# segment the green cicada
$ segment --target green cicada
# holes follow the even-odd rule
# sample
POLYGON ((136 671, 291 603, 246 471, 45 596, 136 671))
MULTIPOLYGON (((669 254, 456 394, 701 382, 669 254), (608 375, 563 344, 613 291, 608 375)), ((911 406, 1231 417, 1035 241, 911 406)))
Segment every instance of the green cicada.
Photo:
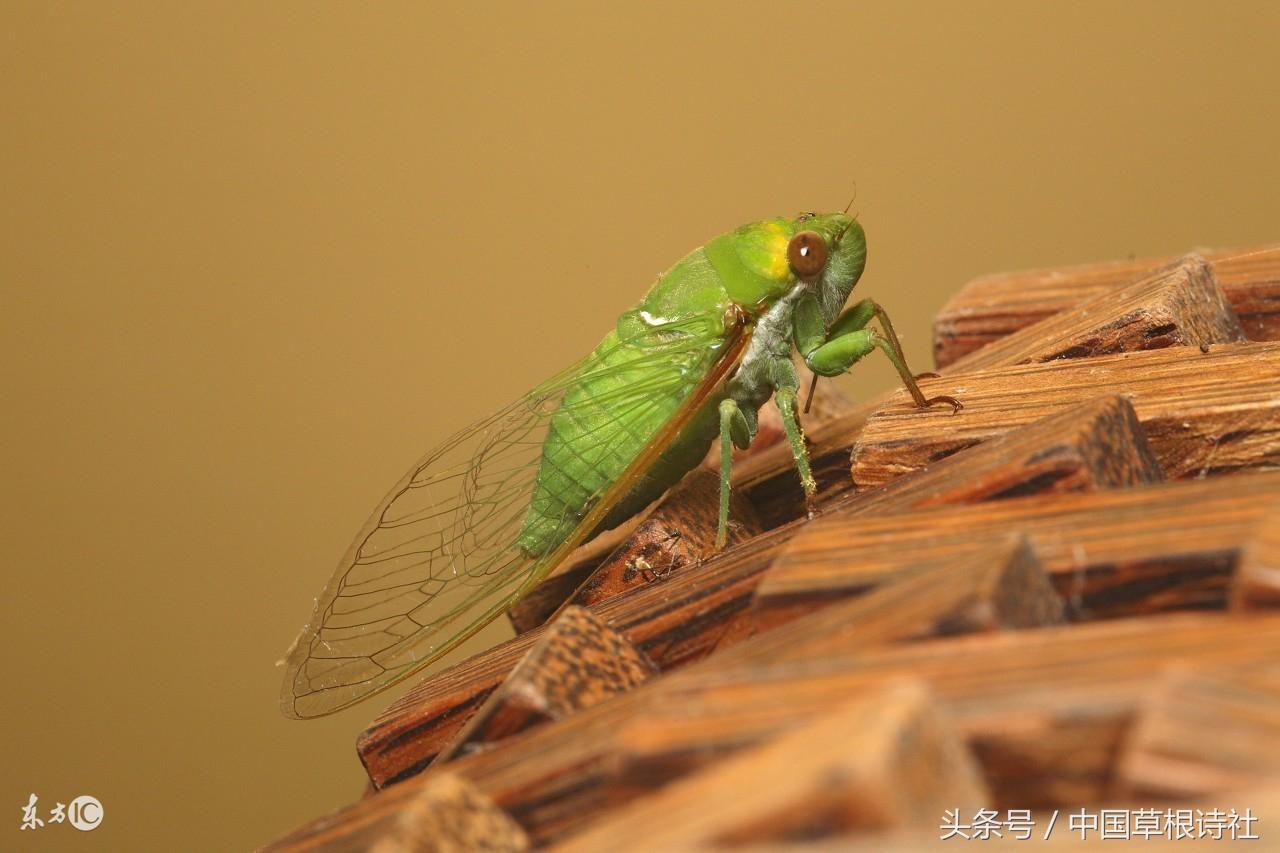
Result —
POLYGON ((718 545, 725 541, 731 444, 745 449, 755 437, 758 410, 772 396, 778 405, 804 490, 811 501, 815 488, 796 414, 798 382, 792 359, 793 346, 816 375, 837 376, 876 347, 887 353, 918 406, 958 402, 945 396, 926 400, 912 377, 887 315, 869 298, 842 310, 865 265, 864 229, 845 213, 759 220, 718 237, 682 258, 629 310, 589 355, 506 408, 456 434, 417 463, 382 501, 355 539, 316 605, 315 612, 289 654, 281 706, 287 717, 312 717, 342 709, 436 661, 518 601, 580 544, 642 510, 702 460, 718 436, 722 446, 718 545))

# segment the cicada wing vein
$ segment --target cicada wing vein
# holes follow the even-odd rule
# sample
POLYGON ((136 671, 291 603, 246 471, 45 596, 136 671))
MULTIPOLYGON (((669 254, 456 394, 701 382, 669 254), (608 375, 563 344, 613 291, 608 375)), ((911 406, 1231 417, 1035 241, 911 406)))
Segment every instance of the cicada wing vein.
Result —
POLYGON ((356 537, 317 602, 313 614, 288 653, 280 706, 287 717, 308 718, 335 712, 388 687, 448 653, 510 607, 594 531, 638 475, 648 468, 696 409, 735 365, 747 337, 739 324, 727 337, 705 331, 705 321, 672 320, 661 342, 604 367, 589 358, 570 367, 514 403, 454 435, 414 465, 380 503, 356 537), (518 544, 552 417, 575 382, 623 371, 642 378, 594 398, 612 413, 577 450, 587 458, 607 448, 665 394, 682 393, 682 402, 617 478, 592 498, 584 515, 564 518, 564 535, 556 546, 540 554, 528 553, 518 544), (698 363, 711 348, 717 355, 710 367, 698 363))

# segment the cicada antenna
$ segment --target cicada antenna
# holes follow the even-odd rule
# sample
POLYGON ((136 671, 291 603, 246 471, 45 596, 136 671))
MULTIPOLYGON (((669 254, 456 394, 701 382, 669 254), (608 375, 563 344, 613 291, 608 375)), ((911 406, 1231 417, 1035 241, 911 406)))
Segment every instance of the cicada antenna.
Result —
MULTIPOLYGON (((853 188, 853 193, 851 199, 842 212, 843 214, 848 215, 849 211, 856 200, 857 194, 857 185, 855 180, 853 188)), ((839 242, 852 224, 852 219, 849 225, 848 225, 837 235, 836 242, 839 242)), ((856 214, 851 218, 856 220, 856 214)))
POLYGON ((853 189, 853 193, 849 203, 848 203, 843 211, 843 213, 847 215, 857 197, 857 185, 855 180, 853 189))

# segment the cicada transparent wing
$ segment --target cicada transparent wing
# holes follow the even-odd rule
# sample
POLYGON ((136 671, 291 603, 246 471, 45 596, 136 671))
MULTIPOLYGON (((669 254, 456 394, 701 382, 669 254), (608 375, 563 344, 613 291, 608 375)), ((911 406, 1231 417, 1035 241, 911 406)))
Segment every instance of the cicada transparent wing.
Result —
MULTIPOLYGON (((544 440, 555 413, 575 405, 565 395, 588 378, 627 377, 590 400, 596 415, 603 406, 609 413, 574 450, 588 461, 615 446, 625 431, 652 420, 651 408, 677 394, 684 402, 649 438, 651 444, 669 442, 711 385, 725 375, 719 367, 736 348, 719 323, 696 317, 670 321, 644 335, 643 345, 617 343, 615 353, 598 351, 504 409, 462 431, 420 460, 387 495, 357 536, 317 603, 312 617, 289 652, 281 702, 286 717, 315 717, 347 707, 442 657, 512 605, 597 527, 607 509, 625 490, 625 482, 612 482, 591 500, 592 512, 565 518, 557 547, 531 554, 518 541, 537 478, 544 440)), ((631 467, 617 481, 634 474, 631 467)))

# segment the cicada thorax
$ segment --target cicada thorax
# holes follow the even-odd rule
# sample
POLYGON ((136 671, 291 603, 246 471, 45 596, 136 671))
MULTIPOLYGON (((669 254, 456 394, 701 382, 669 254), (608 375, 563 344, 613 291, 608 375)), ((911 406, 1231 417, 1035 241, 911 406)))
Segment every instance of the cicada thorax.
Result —
MULTIPOLYGON (((861 269, 862 250, 856 252, 856 264, 835 238, 849 229, 852 220, 840 214, 799 220, 771 219, 748 224, 717 238, 683 258, 658 280, 642 302, 628 311, 579 369, 581 379, 570 384, 550 423, 531 500, 519 537, 520 548, 533 557, 548 553, 567 538, 598 499, 612 486, 716 364, 731 337, 773 313, 800 281, 789 251, 799 230, 819 232, 834 250, 809 285, 826 289, 825 268, 834 269, 843 280, 823 294, 823 303, 844 299, 861 269), (645 387, 661 389, 650 395, 635 393, 645 387)), ((718 432, 716 408, 727 392, 721 387, 688 416, 670 443, 609 510, 599 529, 615 526, 661 495, 703 458, 718 432)), ((771 335, 786 343, 789 333, 788 318, 781 318, 771 335)), ((768 394, 742 401, 759 406, 768 394)))
MULTIPOLYGON (((544 555, 565 540, 601 496, 611 489, 642 449, 646 448, 713 368, 730 337, 741 332, 740 315, 701 248, 685 257, 658 281, 643 301, 622 315, 617 324, 581 365, 578 379, 570 383, 551 421, 543 446, 540 467, 519 540, 521 548, 530 555, 544 555)), ((634 479, 626 493, 611 507, 599 529, 611 528, 644 507, 680 479, 703 456, 715 433, 715 425, 696 415, 652 465, 634 479)))

